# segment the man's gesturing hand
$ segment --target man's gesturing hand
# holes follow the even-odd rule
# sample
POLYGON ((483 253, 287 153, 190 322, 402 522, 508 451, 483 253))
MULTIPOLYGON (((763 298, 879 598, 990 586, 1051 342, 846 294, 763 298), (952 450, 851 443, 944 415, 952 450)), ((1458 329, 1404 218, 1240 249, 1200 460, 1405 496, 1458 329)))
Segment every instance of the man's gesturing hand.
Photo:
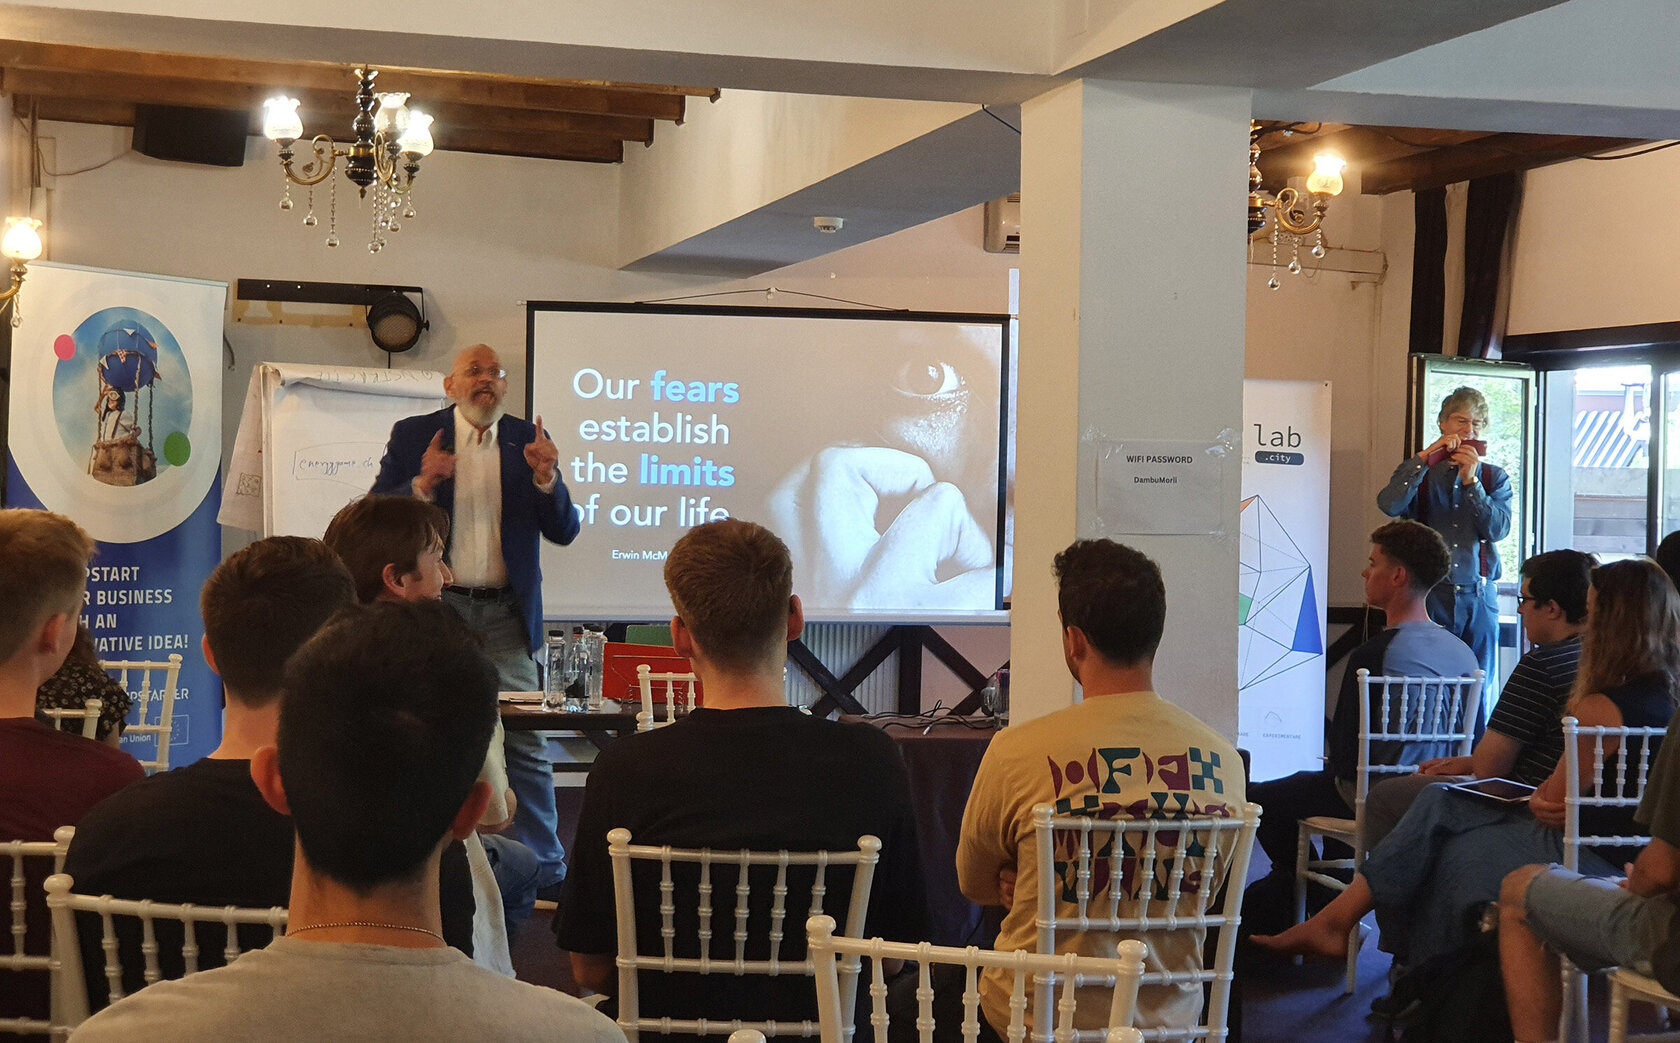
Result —
POLYGON ((432 495, 441 483, 454 477, 455 469, 455 455, 442 447, 443 431, 436 432, 423 454, 420 473, 415 480, 415 489, 427 496, 432 495))
POLYGON ((535 436, 533 441, 524 447, 524 457, 533 472, 534 481, 539 485, 546 485, 554 480, 559 456, 557 446, 545 433, 542 419, 539 414, 535 419, 535 436))

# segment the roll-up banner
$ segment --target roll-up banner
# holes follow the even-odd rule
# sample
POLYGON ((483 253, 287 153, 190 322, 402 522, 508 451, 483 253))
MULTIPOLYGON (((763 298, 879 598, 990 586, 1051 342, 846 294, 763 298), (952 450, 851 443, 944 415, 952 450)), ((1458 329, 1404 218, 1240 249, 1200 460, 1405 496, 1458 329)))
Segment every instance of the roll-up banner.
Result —
POLYGON ((1331 384, 1319 381, 1246 380, 1244 384, 1244 426, 1240 528, 1238 629, 1239 744, 1252 754, 1251 777, 1260 781, 1322 766, 1325 695, 1325 638, 1331 446, 1331 384))
MULTIPOLYGON (((226 283, 33 263, 20 298, 21 323, 14 329, 6 506, 43 507, 74 519, 98 541, 84 613, 101 660, 166 660, 172 652, 182 655, 169 763, 182 765, 212 751, 221 739, 221 685, 200 654, 199 589, 222 555, 216 515, 219 498, 222 331, 226 283)), ((154 736, 124 737, 123 746, 142 760, 155 757, 154 736)))

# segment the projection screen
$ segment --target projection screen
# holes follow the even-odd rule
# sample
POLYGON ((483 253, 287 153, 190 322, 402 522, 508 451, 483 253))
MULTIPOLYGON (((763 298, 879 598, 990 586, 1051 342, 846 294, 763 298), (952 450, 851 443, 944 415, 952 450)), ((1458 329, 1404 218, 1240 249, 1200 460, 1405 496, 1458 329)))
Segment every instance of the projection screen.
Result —
POLYGON ((793 553, 795 589, 812 621, 1006 622, 1008 472, 1006 413, 1010 321, 1001 315, 557 302, 528 304, 528 417, 540 417, 560 451, 562 472, 584 526, 571 547, 543 546, 544 601, 551 619, 660 620, 672 612, 661 574, 668 550, 693 525, 727 516, 755 521, 777 532, 793 553))

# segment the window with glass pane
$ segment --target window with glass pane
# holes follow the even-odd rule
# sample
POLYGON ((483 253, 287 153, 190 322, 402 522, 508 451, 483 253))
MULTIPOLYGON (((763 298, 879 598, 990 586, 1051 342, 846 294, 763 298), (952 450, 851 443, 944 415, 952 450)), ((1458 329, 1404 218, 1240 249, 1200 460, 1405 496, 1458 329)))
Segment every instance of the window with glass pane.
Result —
POLYGON ((1569 505, 1573 510, 1572 548, 1597 555, 1602 563, 1644 554, 1648 546, 1647 499, 1649 478, 1652 389, 1650 366, 1591 366, 1555 376, 1573 379, 1573 406, 1569 505))
POLYGON ((1427 445, 1439 435, 1437 416, 1440 404, 1458 387, 1471 386, 1482 392, 1489 405, 1489 424, 1478 434, 1487 444, 1486 462, 1498 466, 1508 474, 1513 492, 1511 525, 1508 535, 1495 546, 1502 566, 1502 588, 1517 583, 1518 569, 1527 551, 1527 504, 1525 495, 1527 463, 1525 449, 1528 439, 1530 375, 1500 375, 1489 365, 1466 371, 1448 361, 1430 367, 1425 371, 1423 396, 1424 410, 1420 445, 1427 445))

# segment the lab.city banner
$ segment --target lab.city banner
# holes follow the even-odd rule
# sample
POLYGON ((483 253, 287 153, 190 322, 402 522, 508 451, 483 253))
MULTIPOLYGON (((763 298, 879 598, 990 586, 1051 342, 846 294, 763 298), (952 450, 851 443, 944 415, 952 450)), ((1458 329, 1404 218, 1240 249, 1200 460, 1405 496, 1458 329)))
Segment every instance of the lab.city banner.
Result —
MULTIPOLYGON (((176 765, 193 761, 219 745, 221 724, 221 686, 200 652, 199 588, 220 560, 219 497, 222 329, 227 284, 221 283, 39 263, 31 265, 13 341, 6 506, 47 508, 77 521, 97 542, 82 620, 89 627, 101 660, 164 661, 174 652, 182 656, 169 760, 176 765)), ((143 760, 155 756, 154 735, 124 737, 124 747, 143 760)))
POLYGON ((1321 381, 1245 380, 1240 526, 1238 636, 1239 745, 1252 752, 1251 777, 1259 781, 1322 766, 1325 695, 1325 639, 1331 445, 1331 384, 1321 381))

